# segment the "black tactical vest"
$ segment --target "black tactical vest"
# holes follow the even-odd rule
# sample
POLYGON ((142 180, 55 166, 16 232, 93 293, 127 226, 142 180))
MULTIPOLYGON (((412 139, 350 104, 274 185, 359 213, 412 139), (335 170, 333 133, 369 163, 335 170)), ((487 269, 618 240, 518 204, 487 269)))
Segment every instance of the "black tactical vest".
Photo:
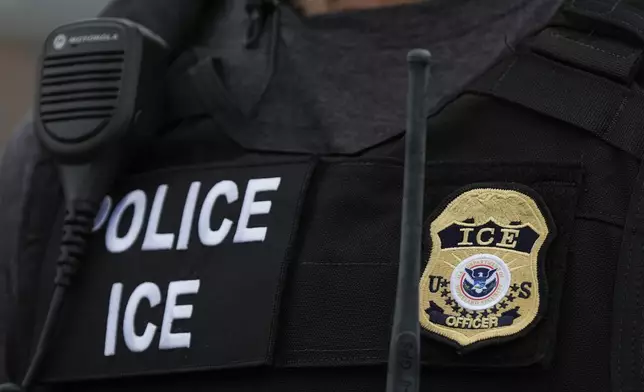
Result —
MULTIPOLYGON (((221 84, 211 60, 198 52, 174 74, 173 109, 166 128, 106 199, 96 221, 90 252, 70 292, 57 333, 41 375, 42 384, 56 391, 384 391, 398 266, 404 135, 351 156, 316 156, 245 150, 225 134, 212 132, 223 103, 218 98, 206 99, 221 84)), ((576 0, 562 10, 549 25, 527 38, 466 89, 430 114, 427 132, 428 151, 419 318, 423 333, 421 391, 598 391, 631 392, 644 390, 644 203, 644 97, 640 64, 644 48, 644 11, 619 0, 576 0)), ((21 234, 19 293, 7 359, 16 381, 22 374, 47 311, 63 213, 60 199, 38 200, 38 190, 53 186, 36 178, 21 234)))

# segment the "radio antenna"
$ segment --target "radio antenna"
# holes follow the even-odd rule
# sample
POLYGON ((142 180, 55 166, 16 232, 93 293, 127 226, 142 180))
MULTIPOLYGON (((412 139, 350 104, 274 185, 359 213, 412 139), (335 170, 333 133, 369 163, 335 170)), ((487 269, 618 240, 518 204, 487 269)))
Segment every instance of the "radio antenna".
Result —
POLYGON ((425 192, 426 124, 426 95, 429 73, 430 52, 423 49, 414 49, 408 53, 408 84, 406 142, 402 212, 400 254, 396 300, 388 365, 387 392, 418 392, 420 381, 420 358, 419 297, 418 287, 420 275, 424 190, 425 192))

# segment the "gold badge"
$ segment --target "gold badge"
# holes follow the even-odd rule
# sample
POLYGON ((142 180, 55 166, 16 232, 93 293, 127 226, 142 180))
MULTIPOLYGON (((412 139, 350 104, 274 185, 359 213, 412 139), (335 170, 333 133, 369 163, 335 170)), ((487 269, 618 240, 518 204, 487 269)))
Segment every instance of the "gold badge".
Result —
POLYGON ((545 308, 546 294, 544 259, 547 246, 555 234, 547 208, 539 196, 529 188, 517 185, 482 184, 460 190, 447 200, 432 218, 429 233, 431 248, 428 262, 420 282, 420 322, 423 330, 439 340, 450 343, 463 351, 474 349, 489 343, 510 339, 526 332, 537 323, 545 308))

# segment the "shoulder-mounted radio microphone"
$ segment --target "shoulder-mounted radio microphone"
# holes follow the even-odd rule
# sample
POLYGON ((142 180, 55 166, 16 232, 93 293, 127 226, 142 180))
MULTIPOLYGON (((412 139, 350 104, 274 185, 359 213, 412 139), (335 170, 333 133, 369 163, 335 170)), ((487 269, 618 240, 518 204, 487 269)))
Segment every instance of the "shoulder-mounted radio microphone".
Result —
POLYGON ((4 385, 0 390, 26 390, 32 386, 43 361, 59 315, 65 292, 83 257, 94 219, 100 202, 132 155, 137 153, 158 127, 161 114, 163 78, 167 67, 167 47, 164 40, 144 27, 124 19, 112 18, 99 18, 72 23, 58 28, 47 37, 41 61, 34 122, 37 136, 58 167, 65 198, 67 212, 64 222, 60 253, 57 263, 54 291, 47 316, 39 340, 20 389, 12 384, 4 385))
POLYGON ((32 387, 41 367, 59 315, 66 289, 84 256, 86 245, 99 204, 117 177, 128 164, 132 155, 140 153, 161 124, 164 80, 170 61, 187 46, 202 21, 217 2, 206 0, 111 0, 98 18, 76 22, 56 28, 46 39, 39 69, 34 124, 38 138, 58 167, 67 209, 54 283, 55 287, 45 322, 32 358, 20 388, 15 384, 0 384, 0 391, 26 391, 32 387))
POLYGON ((58 164, 67 202, 78 200, 97 202, 103 197, 120 167, 156 129, 160 113, 161 96, 166 60, 166 46, 162 39, 144 27, 123 19, 100 18, 73 23, 54 30, 46 41, 41 63, 36 104, 35 130, 39 139, 58 164))

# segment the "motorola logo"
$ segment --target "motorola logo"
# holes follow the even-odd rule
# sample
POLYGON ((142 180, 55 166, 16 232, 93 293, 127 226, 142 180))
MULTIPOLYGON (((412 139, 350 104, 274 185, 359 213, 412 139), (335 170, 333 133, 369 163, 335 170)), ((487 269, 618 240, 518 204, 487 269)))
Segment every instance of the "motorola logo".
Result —
POLYGON ((56 50, 61 50, 65 46, 67 42, 67 38, 65 34, 59 34, 54 38, 53 43, 53 48, 56 50))
POLYGON ((52 45, 55 50, 59 50, 63 49, 67 45, 76 46, 81 44, 90 43, 101 43, 106 42, 115 41, 119 40, 119 35, 116 33, 103 33, 99 34, 93 34, 67 37, 65 34, 57 34, 53 40, 53 45, 52 45))
POLYGON ((103 33, 99 34, 94 34, 78 36, 73 36, 69 38, 69 43, 72 45, 76 45, 85 43, 102 42, 116 41, 119 39, 119 35, 116 33, 103 33))

